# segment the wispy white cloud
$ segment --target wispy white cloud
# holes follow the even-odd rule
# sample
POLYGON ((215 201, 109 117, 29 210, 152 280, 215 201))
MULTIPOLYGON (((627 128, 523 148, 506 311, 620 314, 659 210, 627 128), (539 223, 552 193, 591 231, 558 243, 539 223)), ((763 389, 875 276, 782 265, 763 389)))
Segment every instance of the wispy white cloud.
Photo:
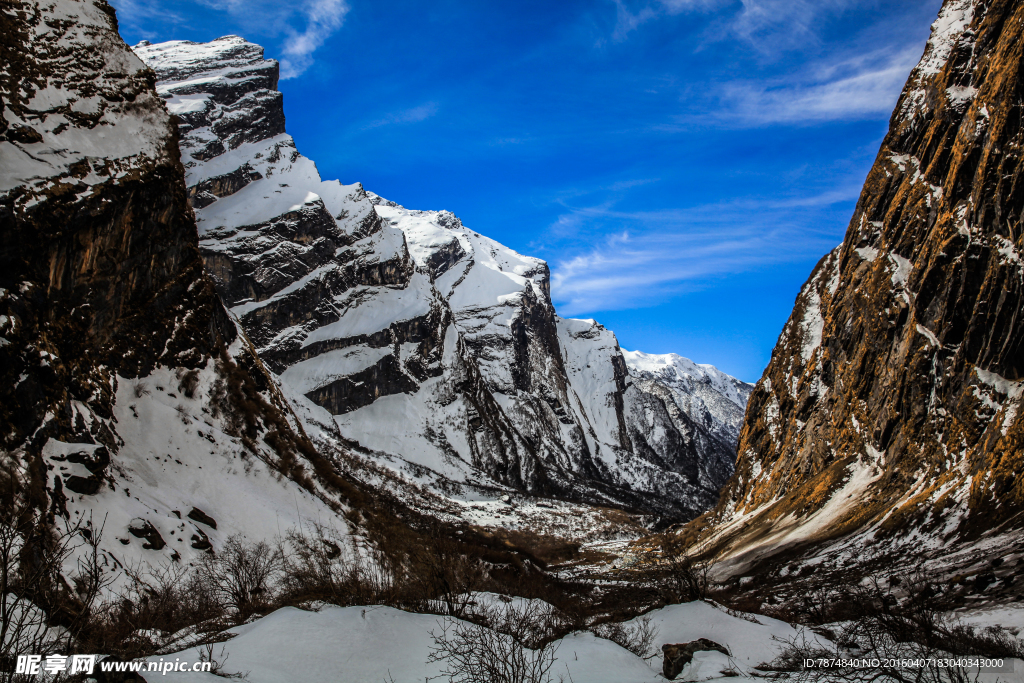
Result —
POLYGON ((661 0, 632 9, 624 0, 613 0, 616 10, 616 22, 612 36, 613 40, 620 41, 628 37, 633 31, 649 21, 653 20, 664 14, 677 14, 689 11, 704 11, 716 8, 729 0, 661 0))
POLYGON ((305 6, 303 12, 306 23, 305 29, 300 33, 290 29, 288 38, 283 46, 281 64, 281 79, 294 78, 302 73, 312 64, 313 54, 333 32, 340 28, 350 8, 344 0, 310 0, 305 6))
POLYGON ((658 16, 658 9, 651 6, 645 6, 634 11, 629 8, 623 0, 615 0, 616 12, 616 23, 612 35, 612 39, 618 41, 624 40, 631 33, 641 25, 658 16))
POLYGON ((630 6, 627 0, 613 0, 616 12, 616 21, 612 38, 621 41, 642 25, 663 16, 685 13, 700 13, 721 10, 725 13, 723 22, 716 22, 716 26, 721 32, 720 38, 739 38, 759 49, 767 51, 803 43, 814 34, 814 27, 823 15, 836 15, 854 4, 854 0, 741 0, 740 4, 732 0, 646 0, 643 4, 630 6))
POLYGON ((571 316, 600 311, 652 306, 677 293, 703 288, 715 279, 825 253, 838 240, 830 231, 809 232, 804 221, 796 219, 793 212, 812 210, 855 199, 859 191, 853 183, 818 194, 778 199, 747 199, 688 208, 650 211, 619 211, 607 203, 570 209, 551 226, 552 234, 583 231, 588 224, 603 223, 632 226, 612 232, 570 257, 552 263, 552 295, 561 315, 571 316))
POLYGON ((368 129, 397 124, 406 124, 417 123, 428 119, 434 116, 439 110, 439 105, 435 102, 428 102, 418 106, 391 113, 366 125, 362 128, 368 129))
POLYGON ((809 39, 815 40, 815 26, 824 16, 837 15, 854 5, 854 0, 742 0, 742 7, 730 23, 731 32, 759 49, 766 51, 801 45, 809 39))
POLYGON ((171 10, 158 0, 114 0, 113 3, 117 12, 118 21, 122 25, 130 27, 138 32, 146 38, 156 37, 155 33, 147 28, 154 22, 176 25, 184 23, 184 17, 179 13, 171 10))
MULTIPOLYGON (((751 126, 859 119, 889 115, 909 73, 920 56, 920 46, 908 48, 899 39, 892 39, 885 47, 868 50, 846 47, 844 56, 831 49, 825 58, 799 60, 782 74, 770 79, 744 78, 712 82, 698 89, 690 82, 681 100, 698 106, 674 119, 678 125, 654 125, 655 129, 676 130, 694 123, 733 126, 751 126)), ((627 4, 631 0, 613 0, 617 19, 612 37, 621 41, 646 22, 672 14, 714 11, 704 36, 707 42, 731 40, 746 44, 768 57, 771 63, 786 50, 821 47, 819 33, 828 22, 840 16, 854 5, 854 0, 663 0, 642 0, 643 4, 627 4)))
POLYGON ((892 110, 909 73, 921 55, 915 49, 896 52, 882 51, 870 56, 813 67, 805 72, 772 82, 736 80, 720 85, 717 95, 722 107, 712 114, 721 123, 747 125, 852 120, 874 116, 887 116, 892 110))
POLYGON ((764 248, 777 239, 776 235, 751 235, 725 240, 708 240, 706 236, 688 236, 657 234, 633 237, 624 232, 587 253, 555 264, 552 276, 552 293, 560 314, 570 316, 597 311, 650 306, 673 294, 697 288, 707 283, 710 278, 735 273, 778 260, 765 255, 764 248))

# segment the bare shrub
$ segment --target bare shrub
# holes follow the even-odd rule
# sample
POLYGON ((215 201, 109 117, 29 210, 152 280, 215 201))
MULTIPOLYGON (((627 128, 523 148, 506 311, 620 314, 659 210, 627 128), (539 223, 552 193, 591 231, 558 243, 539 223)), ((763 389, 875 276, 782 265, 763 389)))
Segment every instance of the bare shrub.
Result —
POLYGON ((658 565, 660 572, 660 585, 664 600, 670 603, 688 602, 707 598, 710 583, 710 575, 715 563, 713 558, 704 547, 687 548, 677 536, 667 535, 661 539, 658 565))
POLYGON ((655 645, 658 631, 649 615, 638 619, 631 625, 621 622, 607 622, 593 626, 590 630, 594 635, 614 642, 642 659, 650 659, 660 654, 655 645))
POLYGON ((472 599, 472 594, 482 584, 483 572, 479 559, 468 555, 465 548, 460 543, 437 528, 432 528, 427 536, 408 553, 406 584, 412 603, 419 602, 421 611, 444 614, 457 617, 463 616, 472 599))
POLYGON ((415 530, 383 514, 366 520, 373 551, 371 565, 385 576, 391 585, 391 593, 382 602, 413 611, 454 616, 463 616, 473 601, 472 593, 483 589, 485 576, 480 549, 455 539, 452 530, 433 522, 423 530, 415 530))
POLYGON ((199 663, 210 663, 210 671, 213 675, 225 678, 243 680, 247 680, 248 672, 227 673, 224 668, 229 657, 225 647, 221 645, 219 653, 215 655, 215 643, 208 643, 199 648, 199 663))
POLYGON ((920 573, 902 582, 898 593, 877 580, 848 589, 849 599, 846 604, 845 619, 837 632, 829 632, 831 644, 803 635, 791 641, 769 668, 790 673, 798 681, 846 680, 903 683, 965 683, 979 679, 979 673, 963 666, 926 666, 922 667, 888 666, 888 663, 962 657, 1002 659, 1024 657, 1024 644, 1005 631, 997 628, 978 629, 962 623, 951 613, 941 609, 936 600, 934 586, 920 573), (807 659, 877 659, 880 666, 839 670, 804 666, 807 659))
POLYGON ((73 652, 80 636, 86 633, 94 617, 98 597, 112 579, 102 568, 99 551, 102 529, 93 529, 91 521, 72 523, 59 517, 49 524, 44 513, 20 503, 13 495, 0 516, 0 681, 6 683, 16 679, 14 663, 18 654, 31 653, 73 652), (65 572, 74 557, 75 569, 65 572))
POLYGON ((376 552, 361 550, 352 539, 335 529, 319 523, 311 523, 306 531, 290 531, 282 548, 283 563, 282 600, 292 604, 318 600, 341 606, 353 605, 392 604, 396 602, 396 584, 388 562, 379 562, 376 552))
POLYGON ((150 395, 151 393, 148 387, 145 383, 141 381, 136 381, 132 386, 134 394, 136 398, 142 398, 143 396, 150 395))
POLYGON ((440 631, 431 631, 432 644, 427 663, 442 663, 441 677, 451 683, 550 683, 554 680, 551 673, 558 645, 548 638, 550 610, 537 602, 525 602, 520 605, 510 603, 498 608, 490 608, 477 614, 484 622, 478 624, 447 617, 439 621, 440 631))
POLYGON ((207 555, 198 568, 198 577, 221 603, 233 610, 240 621, 269 607, 273 603, 275 582, 283 568, 282 550, 273 547, 265 541, 246 543, 237 535, 232 535, 225 543, 221 551, 215 555, 207 555))
POLYGON ((216 620, 225 614, 225 608, 220 599, 198 575, 180 564, 171 562, 163 566, 125 567, 124 572, 124 586, 104 604, 99 616, 92 624, 87 642, 93 651, 108 652, 127 658, 137 658, 154 654, 158 648, 172 645, 173 641, 155 643, 146 638, 138 638, 135 634, 157 632, 176 633, 183 637, 190 637, 201 630, 200 625, 206 624, 206 631, 219 630, 224 625, 216 620))

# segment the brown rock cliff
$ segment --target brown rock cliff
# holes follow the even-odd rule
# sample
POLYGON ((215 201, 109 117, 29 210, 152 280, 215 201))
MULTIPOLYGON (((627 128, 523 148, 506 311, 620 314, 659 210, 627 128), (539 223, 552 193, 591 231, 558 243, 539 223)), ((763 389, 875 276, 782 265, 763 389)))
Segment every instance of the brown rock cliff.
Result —
POLYGON ((878 539, 899 538, 913 528, 942 541, 969 540, 991 529, 1019 527, 1024 506, 1024 421, 1020 407, 1024 382, 1024 229, 1024 173, 1020 162, 1024 115, 1024 1, 946 0, 920 63, 913 71, 892 117, 890 128, 867 179, 843 244, 820 261, 801 293, 747 409, 735 475, 725 487, 719 505, 698 527, 710 522, 724 548, 734 555, 759 547, 770 554, 789 544, 837 538, 855 530, 878 539))

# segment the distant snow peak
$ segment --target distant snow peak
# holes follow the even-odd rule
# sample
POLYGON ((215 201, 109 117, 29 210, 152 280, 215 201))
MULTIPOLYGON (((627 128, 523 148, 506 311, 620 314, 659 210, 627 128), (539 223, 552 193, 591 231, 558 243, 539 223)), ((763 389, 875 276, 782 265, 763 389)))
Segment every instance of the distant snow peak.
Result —
POLYGON ((635 374, 642 373, 661 374, 666 381, 695 382, 709 385, 741 409, 745 408, 753 385, 734 378, 710 364, 698 364, 675 353, 665 354, 648 354, 643 352, 622 350, 623 355, 631 371, 635 374))
POLYGON ((158 91, 181 122, 181 149, 189 195, 197 217, 205 263, 225 301, 314 432, 344 442, 369 459, 437 492, 466 502, 509 490, 648 511, 677 519, 693 517, 714 503, 718 489, 732 472, 738 426, 750 387, 715 369, 673 356, 671 373, 645 369, 661 357, 621 352, 614 334, 592 321, 560 320, 550 300, 550 271, 545 261, 523 255, 468 228, 451 211, 419 211, 400 206, 356 185, 322 181, 313 162, 300 154, 285 130, 281 95, 276 89, 278 63, 263 58, 262 48, 232 35, 203 45, 181 41, 135 47, 158 75, 158 91))

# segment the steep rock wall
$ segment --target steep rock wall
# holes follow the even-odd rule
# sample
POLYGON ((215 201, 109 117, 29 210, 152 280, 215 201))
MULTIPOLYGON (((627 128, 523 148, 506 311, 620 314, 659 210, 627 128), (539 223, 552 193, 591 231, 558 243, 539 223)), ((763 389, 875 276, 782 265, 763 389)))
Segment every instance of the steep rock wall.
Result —
POLYGON ((193 213, 187 199, 176 128, 154 86, 154 74, 119 38, 113 9, 103 0, 12 0, 0 12, 0 482, 0 513, 6 521, 14 508, 38 521, 33 533, 79 526, 98 547, 105 572, 196 558, 234 534, 267 539, 308 519, 335 519, 339 525, 356 489, 331 473, 340 452, 317 453, 298 424, 272 378, 227 313, 204 270, 193 213))
POLYGON ((946 0, 921 61, 911 73, 841 246, 823 258, 802 290, 761 381, 752 394, 740 440, 738 466, 710 520, 729 553, 772 553, 791 545, 842 537, 849 532, 899 546, 901 538, 924 550, 1020 526, 1024 489, 1019 473, 1024 444, 1021 402, 1024 391, 1024 233, 1020 224, 1024 200, 1024 174, 1021 167, 1024 3, 1017 1, 946 0))

